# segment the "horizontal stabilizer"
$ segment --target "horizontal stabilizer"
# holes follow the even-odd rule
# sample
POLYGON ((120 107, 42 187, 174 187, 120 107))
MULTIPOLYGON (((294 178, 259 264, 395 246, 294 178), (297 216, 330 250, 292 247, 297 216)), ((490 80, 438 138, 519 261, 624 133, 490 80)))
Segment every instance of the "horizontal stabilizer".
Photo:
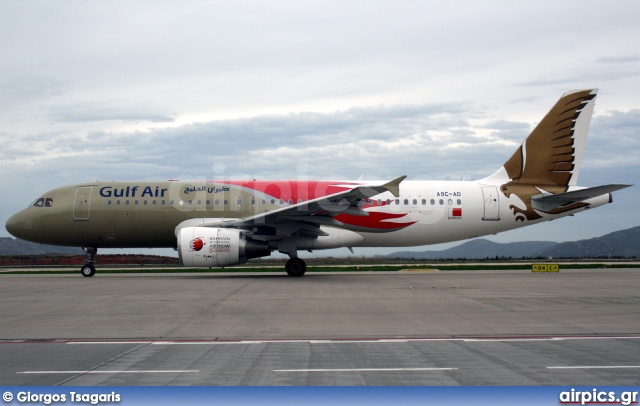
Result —
POLYGON ((612 184, 578 190, 564 193, 554 194, 550 194, 544 193, 532 196, 532 207, 537 210, 548 211, 552 210, 558 207, 564 206, 573 203, 583 201, 609 193, 626 188, 632 185, 612 184))

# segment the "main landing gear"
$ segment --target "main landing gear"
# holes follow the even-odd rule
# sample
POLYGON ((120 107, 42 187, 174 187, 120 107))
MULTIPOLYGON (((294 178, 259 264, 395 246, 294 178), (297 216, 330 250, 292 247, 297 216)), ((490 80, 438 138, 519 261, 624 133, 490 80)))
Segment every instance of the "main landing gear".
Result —
POLYGON ((289 276, 298 277, 303 276, 306 271, 306 263, 302 259, 298 258, 292 258, 287 261, 285 268, 286 271, 289 276))
POLYGON ((81 274, 85 277, 91 277, 96 273, 95 264, 95 256, 97 252, 97 248, 93 247, 83 247, 83 249, 87 255, 86 254, 85 261, 85 265, 81 269, 81 274))

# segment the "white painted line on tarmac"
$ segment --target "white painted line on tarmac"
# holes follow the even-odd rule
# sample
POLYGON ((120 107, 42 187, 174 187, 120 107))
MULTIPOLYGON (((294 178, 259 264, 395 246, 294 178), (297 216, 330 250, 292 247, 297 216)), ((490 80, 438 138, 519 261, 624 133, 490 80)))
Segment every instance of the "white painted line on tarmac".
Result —
POLYGON ((289 369, 273 370, 273 372, 377 372, 400 371, 443 371, 456 370, 459 368, 352 368, 350 369, 289 369))
POLYGON ((201 371, 197 370, 86 370, 84 371, 29 371, 15 372, 18 374, 143 374, 180 373, 197 373, 201 371))
POLYGON ((81 341, 68 341, 70 342, 66 342, 66 344, 75 345, 99 345, 108 344, 112 345, 117 344, 150 344, 154 342, 152 341, 89 341, 85 342, 81 341))
POLYGON ((640 368, 640 366, 628 365, 620 365, 616 366, 548 366, 545 368, 550 369, 636 369, 640 368))
POLYGON ((333 345, 340 344, 379 344, 445 342, 537 342, 560 341, 583 340, 639 340, 640 336, 618 336, 596 337, 565 336, 563 337, 506 337, 484 338, 416 338, 390 339, 322 339, 268 340, 250 340, 228 341, 206 340, 196 340, 192 341, 184 340, 179 340, 175 341, 169 340, 135 341, 69 341, 65 344, 76 345, 107 345, 130 344, 171 345, 243 345, 266 344, 329 344, 333 345))
POLYGON ((476 339, 465 339, 462 341, 469 342, 526 342, 549 341, 562 341, 566 338, 550 337, 552 338, 490 338, 484 339, 480 338, 476 339))
POLYGON ((539 341, 558 341, 581 340, 600 340, 623 339, 640 339, 640 336, 625 336, 587 337, 569 336, 564 337, 524 337, 520 338, 516 337, 511 338, 507 337, 499 338, 470 338, 464 339, 461 341, 470 342, 516 342, 539 341))

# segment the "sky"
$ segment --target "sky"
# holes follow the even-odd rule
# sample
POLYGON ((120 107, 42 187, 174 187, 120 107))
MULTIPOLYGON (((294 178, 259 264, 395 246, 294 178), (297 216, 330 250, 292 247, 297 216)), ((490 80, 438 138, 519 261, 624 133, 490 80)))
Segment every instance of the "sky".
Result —
MULTIPOLYGON (((392 179, 405 174, 410 179, 478 179, 490 175, 506 161, 555 102, 567 89, 600 88, 578 184, 590 186, 613 183, 636 184, 640 173, 640 1, 326 1, 108 1, 55 1, 0 1, 0 187, 2 191, 1 222, 51 188, 93 180, 238 179, 392 179)), ((638 186, 614 193, 614 203, 583 214, 489 237, 496 242, 535 240, 574 241, 640 225, 638 186)), ((360 249, 357 256, 386 251, 360 249)), ((0 237, 10 236, 2 226, 0 237)), ((334 255, 349 255, 345 248, 334 255)))

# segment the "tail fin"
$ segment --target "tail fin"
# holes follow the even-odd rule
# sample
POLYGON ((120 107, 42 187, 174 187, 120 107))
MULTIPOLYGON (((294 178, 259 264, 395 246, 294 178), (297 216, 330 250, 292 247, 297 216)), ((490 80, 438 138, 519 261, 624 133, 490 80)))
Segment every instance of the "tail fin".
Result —
POLYGON ((501 169, 486 180, 502 180, 511 183, 533 185, 545 185, 552 186, 560 192, 566 191, 568 187, 576 185, 596 96, 598 89, 568 90, 534 129, 525 141, 505 164, 501 169))

